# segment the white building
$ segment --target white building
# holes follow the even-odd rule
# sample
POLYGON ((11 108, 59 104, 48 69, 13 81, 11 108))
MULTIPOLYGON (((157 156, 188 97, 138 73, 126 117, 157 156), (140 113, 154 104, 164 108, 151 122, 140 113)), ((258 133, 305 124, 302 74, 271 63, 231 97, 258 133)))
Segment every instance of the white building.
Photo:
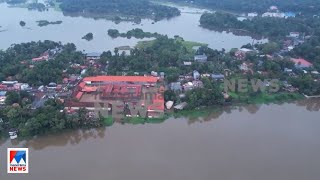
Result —
POLYGON ((273 11, 277 11, 278 9, 278 7, 276 6, 270 6, 269 10, 273 11))
POLYGON ((249 12, 247 16, 250 17, 257 17, 258 15, 258 13, 254 12, 250 13, 249 12))
POLYGON ((244 71, 248 71, 249 69, 248 65, 246 63, 242 63, 239 67, 240 70, 244 71))
POLYGON ((200 78, 200 73, 198 71, 194 70, 193 73, 193 79, 195 80, 200 78))
POLYGON ((285 14, 284 13, 272 12, 267 12, 263 14, 262 13, 262 17, 272 17, 281 18, 285 18, 285 14))
POLYGON ((300 35, 300 33, 298 32, 290 32, 289 36, 293 38, 298 38, 300 35))
POLYGON ((6 97, 4 96, 0 96, 0 105, 4 105, 5 103, 6 97))

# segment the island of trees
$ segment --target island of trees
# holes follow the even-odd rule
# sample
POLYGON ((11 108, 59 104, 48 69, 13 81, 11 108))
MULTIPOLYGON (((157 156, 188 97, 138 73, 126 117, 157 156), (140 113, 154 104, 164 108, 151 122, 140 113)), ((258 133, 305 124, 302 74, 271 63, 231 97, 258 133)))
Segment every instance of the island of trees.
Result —
POLYGON ((24 27, 26 24, 24 21, 20 21, 19 25, 20 23, 20 26, 24 27))
POLYGON ((147 0, 134 0, 136 1, 128 0, 115 1, 113 0, 61 0, 61 4, 60 6, 63 12, 67 14, 85 16, 97 18, 105 18, 117 16, 135 17, 142 18, 149 18, 158 21, 163 19, 175 17, 180 15, 180 11, 176 8, 162 5, 154 4, 147 0))
POLYGON ((132 37, 139 39, 148 38, 156 38, 161 36, 160 34, 156 33, 145 32, 141 29, 137 28, 136 29, 130 30, 125 33, 121 33, 116 29, 109 29, 108 31, 108 35, 113 38, 124 37, 128 38, 129 40, 132 37))
POLYGON ((86 40, 89 41, 91 41, 93 38, 93 33, 88 33, 81 38, 86 40))
POLYGON ((60 24, 63 22, 61 21, 52 21, 52 22, 45 20, 38 20, 40 21, 35 21, 39 24, 37 25, 41 27, 49 25, 55 25, 60 24))

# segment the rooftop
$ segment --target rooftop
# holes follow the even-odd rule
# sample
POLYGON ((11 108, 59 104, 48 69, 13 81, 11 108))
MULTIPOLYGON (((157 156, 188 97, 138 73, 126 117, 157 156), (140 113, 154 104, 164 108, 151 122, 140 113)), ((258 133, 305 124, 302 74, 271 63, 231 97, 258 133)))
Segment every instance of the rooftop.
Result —
POLYGON ((102 53, 96 52, 89 52, 91 53, 86 53, 86 56, 93 57, 98 57, 102 55, 102 53))
POLYGON ((159 80, 158 79, 157 77, 145 76, 96 76, 94 77, 87 77, 82 80, 85 82, 120 82, 142 82, 155 83, 159 80))
POLYGON ((292 61, 297 65, 308 66, 308 67, 313 65, 313 64, 306 60, 301 58, 297 59, 293 58, 291 58, 291 62, 292 61))

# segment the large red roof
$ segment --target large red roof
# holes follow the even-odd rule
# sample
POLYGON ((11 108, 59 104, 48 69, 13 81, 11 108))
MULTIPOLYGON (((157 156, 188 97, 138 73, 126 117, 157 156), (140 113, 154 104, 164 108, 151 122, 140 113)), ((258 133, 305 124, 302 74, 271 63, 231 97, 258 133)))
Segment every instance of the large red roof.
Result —
POLYGON ((78 92, 76 96, 76 99, 80 100, 83 94, 83 92, 78 92))
POLYGON ((85 82, 81 82, 79 85, 79 86, 81 89, 85 87, 86 83, 85 85, 85 82))
POLYGON ((158 95, 154 98, 156 99, 153 99, 153 104, 149 105, 148 107, 148 111, 152 111, 157 110, 164 111, 165 107, 164 106, 164 100, 161 94, 156 94, 158 95))
POLYGON ((41 61, 48 60, 49 56, 47 55, 43 56, 41 56, 37 58, 33 58, 32 61, 41 61))
POLYGON ((300 58, 300 59, 291 58, 291 59, 296 65, 299 64, 303 65, 304 66, 312 66, 313 64, 304 59, 300 58))
POLYGON ((155 83, 159 80, 158 79, 157 77, 147 76, 97 76, 95 77, 87 77, 83 79, 83 81, 100 82, 142 82, 155 83))
POLYGON ((94 87, 86 86, 81 90, 84 92, 96 92, 97 91, 97 87, 94 87))

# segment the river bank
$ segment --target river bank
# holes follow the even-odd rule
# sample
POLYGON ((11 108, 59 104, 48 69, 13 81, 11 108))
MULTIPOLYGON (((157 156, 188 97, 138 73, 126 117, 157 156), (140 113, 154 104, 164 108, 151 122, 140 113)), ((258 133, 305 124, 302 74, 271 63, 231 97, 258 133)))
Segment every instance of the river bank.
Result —
MULTIPOLYGON (((319 101, 317 102, 303 100, 295 103, 264 105, 257 106, 253 105, 238 107, 234 109, 227 108, 223 110, 195 120, 184 118, 172 118, 160 124, 148 124, 140 125, 116 124, 111 127, 94 129, 69 131, 53 135, 39 137, 24 141, 0 140, 0 146, 4 149, 14 147, 28 147, 30 158, 30 174, 24 176, 24 180, 44 179, 48 180, 63 179, 75 180, 80 179, 102 179, 106 177, 115 180, 131 179, 136 180, 147 180, 151 178, 155 180, 171 179, 180 180, 192 180, 196 179, 211 180, 213 176, 218 179, 227 179, 250 180, 255 179, 264 180, 277 179, 288 180, 315 179, 320 176, 319 172, 316 167, 320 166, 319 152, 320 146, 318 142, 320 124, 318 119, 319 115, 319 101), (44 166, 43 160, 51 161, 44 166)), ((21 176, 13 176, 1 172, 0 178, 8 180, 18 180, 21 176)), ((1 152, 0 157, 0 164, 6 164, 6 152, 1 152)))
MULTIPOLYGON (((117 124, 139 125, 150 124, 160 124, 172 118, 186 118, 191 120, 189 121, 196 121, 211 115, 214 114, 220 114, 225 111, 230 111, 230 110, 248 106, 255 106, 257 107, 265 105, 270 105, 303 102, 310 101, 311 103, 315 99, 318 104, 320 109, 320 103, 317 98, 309 99, 303 99, 303 96, 296 95, 292 95, 287 97, 287 99, 281 98, 276 98, 276 95, 271 98, 262 97, 249 99, 247 98, 240 98, 232 103, 226 103, 223 105, 219 105, 208 107, 199 107, 195 109, 186 109, 178 111, 172 110, 167 110, 162 118, 154 118, 130 117, 126 117, 122 119, 115 119, 111 117, 105 118, 102 119, 102 124, 95 127, 92 125, 85 126, 81 128, 75 128, 77 129, 81 129, 85 130, 86 129, 106 127, 111 127, 117 124)), ((18 139, 19 141, 31 139, 38 137, 50 135, 54 135, 57 133, 72 131, 76 129, 67 129, 62 130, 61 132, 52 133, 46 133, 38 135, 33 137, 27 136, 23 136, 19 135, 18 139)), ((9 137, 6 131, 1 135, 0 134, 0 139, 8 139, 9 137)))

